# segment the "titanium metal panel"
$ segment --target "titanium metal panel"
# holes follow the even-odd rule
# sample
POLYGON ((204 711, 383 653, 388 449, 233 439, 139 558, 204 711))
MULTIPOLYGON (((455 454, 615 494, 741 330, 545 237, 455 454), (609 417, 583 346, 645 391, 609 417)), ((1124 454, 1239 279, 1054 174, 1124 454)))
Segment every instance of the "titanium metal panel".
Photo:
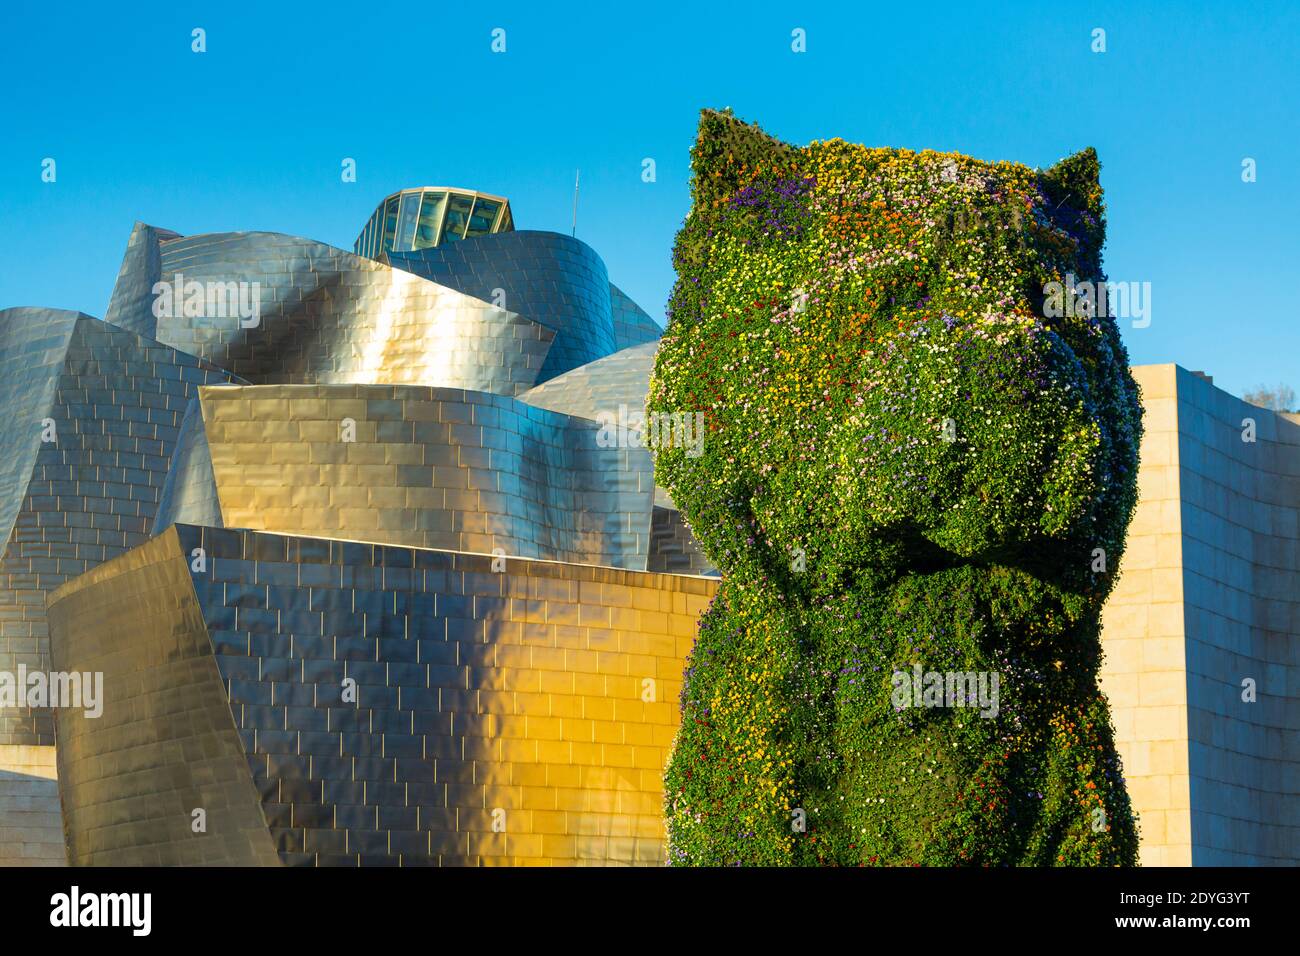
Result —
POLYGON ((163 865, 276 865, 280 862, 262 816, 260 797, 249 774, 238 730, 233 722, 203 616, 174 533, 169 533, 76 579, 71 586, 83 600, 51 602, 54 665, 60 670, 104 673, 103 713, 92 719, 75 707, 58 711, 58 777, 68 858, 72 865, 158 866, 163 865), (196 827, 196 812, 202 812, 201 829, 196 827))
POLYGON ((650 342, 656 342, 662 336, 663 330, 658 323, 624 292, 611 282, 610 287, 611 308, 615 334, 615 348, 621 350, 650 342))
POLYGON ((603 262, 593 249, 575 238, 545 231, 516 231, 470 238, 412 252, 387 252, 380 261, 482 300, 503 302, 504 307, 556 331, 555 340, 538 377, 538 383, 617 350, 608 276, 603 262))
POLYGON ((157 535, 173 524, 178 522, 223 527, 219 498, 199 400, 195 398, 188 405, 180 427, 178 441, 165 479, 151 533, 157 535))
POLYGON ((520 315, 401 270, 317 242, 272 232, 208 233, 161 243, 161 282, 241 283, 251 302, 254 282, 261 311, 257 324, 246 328, 239 314, 209 314, 229 309, 205 309, 202 315, 170 314, 157 319, 158 340, 208 360, 253 383, 346 383, 417 384, 474 389, 512 395, 534 385, 556 334, 553 330, 520 315))
MULTIPOLYGON (((230 376, 204 362, 83 314, 45 309, 0 310, 0 520, 0 656, 0 671, 49 670, 45 596, 60 584, 147 540, 183 413, 198 386, 226 381, 230 376)), ((0 709, 0 745, 52 745, 55 741, 51 711, 24 707, 0 709)))
POLYGON ((149 338, 157 338, 157 321, 153 313, 154 285, 162 279, 161 244, 181 237, 177 233, 137 221, 134 225, 128 241, 128 246, 103 321, 149 338))
MULTIPOLYGON (((633 346, 555 377, 520 395, 519 400, 544 408, 597 421, 621 421, 625 415, 643 419, 649 380, 658 346, 658 339, 639 345, 633 346)), ((646 570, 679 573, 710 574, 717 573, 692 536, 689 528, 665 489, 656 485, 650 549, 646 570)))
POLYGON ((694 538, 683 514, 674 507, 661 507, 657 505, 653 510, 650 552, 647 561, 647 570, 652 572, 716 576, 720 577, 720 573, 713 565, 694 538))
MULTIPOLYGON (((17 308, 0 311, 0 545, 7 544, 16 518, 22 509, 39 448, 43 420, 52 406, 74 328, 82 313, 38 308, 17 308)), ((4 637, 3 623, 0 623, 0 638, 4 637)))
POLYGON ((74 863, 271 862, 250 821, 247 793, 257 793, 266 835, 283 864, 304 866, 413 865, 652 865, 664 863, 662 769, 676 729, 683 662, 694 638, 696 618, 717 589, 711 579, 514 559, 497 572, 490 556, 181 526, 65 586, 50 600, 56 665, 65 670, 96 668, 105 671, 105 715, 96 721, 71 715, 59 776, 74 863), (189 809, 209 807, 207 838, 188 832, 189 809), (212 826, 214 805, 224 808, 221 826, 212 826), (231 740, 238 740, 244 760, 232 759, 231 740))
POLYGON ((618 416, 622 407, 639 416, 644 415, 650 375, 653 369, 659 343, 654 341, 624 349, 561 374, 519 395, 520 400, 539 407, 596 421, 602 414, 618 416))
POLYGON ((417 546, 562 560, 644 570, 648 559, 653 493, 652 459, 645 448, 602 447, 595 424, 488 393, 406 386, 223 386, 200 390, 201 416, 195 415, 177 453, 170 506, 157 525, 212 513, 213 490, 220 505, 218 523, 225 526, 417 546))

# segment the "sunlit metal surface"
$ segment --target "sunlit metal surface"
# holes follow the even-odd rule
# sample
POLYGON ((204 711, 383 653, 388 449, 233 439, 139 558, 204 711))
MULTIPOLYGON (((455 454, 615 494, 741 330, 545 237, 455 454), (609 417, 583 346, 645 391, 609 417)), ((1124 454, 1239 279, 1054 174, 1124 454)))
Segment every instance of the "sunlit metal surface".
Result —
MULTIPOLYGON (((203 234, 159 242, 159 282, 234 283, 251 295, 254 282, 261 309, 257 324, 248 328, 239 314, 164 315, 155 319, 157 339, 214 363, 255 384, 294 383, 424 384, 514 394, 536 383, 555 333, 549 328, 513 312, 402 271, 324 244, 281 234, 247 232, 203 234)), ((147 270, 147 257, 129 249, 119 281, 133 291, 142 285, 131 265, 147 270)), ((136 302, 134 294, 122 293, 121 300, 136 302)))
POLYGON ((556 337, 537 380, 541 382, 576 367, 613 353, 618 346, 607 270, 602 260, 591 247, 576 239, 553 232, 519 231, 488 235, 410 252, 393 252, 382 257, 382 261, 478 299, 494 301, 556 331, 556 337))
MULTIPOLYGON (((624 413, 642 420, 649 380, 658 346, 657 340, 630 347, 551 379, 519 396, 521 401, 556 411, 600 421, 620 420, 624 413)), ((646 570, 675 573, 714 574, 719 573, 700 548, 684 519, 665 490, 656 485, 650 549, 646 570)))
POLYGON ((513 559, 497 571, 490 556, 180 526, 65 586, 51 600, 55 663, 61 669, 100 670, 125 699, 93 721, 74 711, 60 715, 59 777, 73 864, 268 863, 272 851, 283 865, 646 865, 663 863, 662 770, 676 728, 682 669, 698 616, 717 588, 712 579, 513 559), (210 808, 206 833, 190 829, 194 807, 210 808))
POLYGON ((601 447, 595 423, 533 407, 503 395, 409 386, 258 386, 202 389, 199 415, 192 417, 178 453, 168 506, 160 511, 156 531, 175 521, 214 521, 214 491, 220 508, 216 523, 231 527, 559 560, 645 570, 650 545, 653 492, 652 461, 645 448, 601 447))
POLYGON ((271 232, 185 236, 137 222, 108 309, 110 324, 53 309, 0 312, 0 542, 0 665, 104 672, 104 715, 92 720, 80 710, 0 713, 0 743, 58 744, 59 783, 70 862, 81 864, 661 864, 662 769, 678 718, 676 699, 696 617, 717 587, 679 515, 654 487, 650 453, 593 419, 643 404, 659 326, 609 280, 602 259, 581 241, 552 233, 514 232, 509 205, 485 194, 416 189, 385 202, 358 242, 378 259, 271 232), (214 288, 256 307, 254 315, 211 306, 214 288), (202 834, 191 828, 194 807, 210 814, 202 834), (40 442, 44 423, 57 426, 58 442, 40 442))
POLYGON ((602 414, 617 414, 622 407, 640 417, 644 415, 650 375, 653 370, 658 340, 618 351, 557 376, 519 395, 520 400, 539 407, 598 421, 602 414))
POLYGON ((153 524, 153 534, 157 534, 178 521, 220 527, 224 526, 214 471, 199 399, 195 397, 188 405, 180 427, 177 442, 160 496, 159 506, 153 524))
POLYGON ((136 221, 129 237, 127 249, 103 321, 150 338, 156 337, 157 323, 153 314, 154 286, 162 279, 161 250, 162 242, 181 238, 177 233, 136 221))
MULTIPOLYGON (((192 357, 78 312, 20 307, 0 313, 0 672, 49 671, 45 595, 66 581, 147 540, 183 413, 199 385, 228 381, 228 374, 192 357)), ((0 709, 0 745, 49 745, 55 743, 52 711, 22 707, 0 709)))

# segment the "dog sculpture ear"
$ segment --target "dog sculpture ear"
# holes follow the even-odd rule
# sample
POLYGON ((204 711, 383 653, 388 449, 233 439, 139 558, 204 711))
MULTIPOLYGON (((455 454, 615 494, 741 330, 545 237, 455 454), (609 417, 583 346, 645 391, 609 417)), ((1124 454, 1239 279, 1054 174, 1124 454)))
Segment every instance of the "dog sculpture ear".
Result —
POLYGON ((1100 179, 1100 164, 1095 149, 1088 147, 1059 161, 1039 174, 1039 181, 1049 201, 1048 212, 1052 219, 1080 239, 1080 259, 1086 275, 1101 276, 1101 251, 1105 236, 1105 208, 1100 179))
POLYGON ((1105 213, 1100 182, 1100 164, 1095 148, 1088 147, 1072 155, 1064 158, 1042 172, 1041 180, 1049 197, 1055 204, 1064 199, 1076 210, 1089 213, 1099 218, 1105 213))
POLYGON ((693 153, 692 211, 711 211, 735 195, 749 180, 749 174, 756 170, 782 175, 791 173, 799 155, 795 148, 768 135, 756 124, 743 122, 727 111, 702 110, 700 115, 696 147, 693 153))
POLYGON ((752 181, 754 172, 777 178, 793 176, 797 172, 798 150, 770 136, 755 124, 742 122, 728 111, 701 110, 696 143, 692 151, 692 204, 687 223, 696 227, 684 229, 678 236, 674 250, 674 258, 679 275, 695 275, 709 225, 723 212, 726 205, 743 187, 752 181))

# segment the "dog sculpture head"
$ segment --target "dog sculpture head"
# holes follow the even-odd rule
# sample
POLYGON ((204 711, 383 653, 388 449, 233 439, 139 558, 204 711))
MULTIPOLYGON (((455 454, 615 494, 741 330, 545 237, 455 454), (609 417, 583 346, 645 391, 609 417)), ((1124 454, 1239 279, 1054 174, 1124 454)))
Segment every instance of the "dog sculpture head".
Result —
POLYGON ((707 428, 702 446, 692 449, 661 435, 655 448, 659 482, 669 489, 707 553, 726 575, 781 581, 787 589, 811 594, 840 592, 858 578, 887 579, 902 571, 984 561, 1023 567, 1095 598, 1110 589, 1096 559, 1113 569, 1134 503, 1141 406, 1114 320, 1085 294, 1102 281, 1103 207, 1095 153, 1087 149, 1041 172, 1010 162, 981 162, 961 155, 863 147, 836 140, 793 148, 724 113, 705 112, 694 148, 694 205, 673 251, 678 277, 647 403, 652 415, 702 411, 707 428))

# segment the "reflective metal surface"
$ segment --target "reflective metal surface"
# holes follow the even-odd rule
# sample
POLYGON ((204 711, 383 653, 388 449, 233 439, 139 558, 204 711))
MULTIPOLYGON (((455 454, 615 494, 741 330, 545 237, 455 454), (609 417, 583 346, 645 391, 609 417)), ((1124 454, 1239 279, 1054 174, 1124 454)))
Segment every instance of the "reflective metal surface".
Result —
POLYGON ((595 420, 603 413, 617 414, 621 406, 633 411, 639 416, 644 414, 650 374, 653 370, 658 345, 656 341, 623 349, 559 375, 519 395, 520 400, 542 408, 595 420))
POLYGON ((611 310, 614 324, 615 348, 621 350, 634 346, 656 341, 661 337, 663 331, 656 321, 618 287, 610 283, 611 310))
POLYGON ((647 571, 665 573, 721 576, 719 572, 702 550, 692 534, 684 516, 675 506, 665 507, 656 504, 653 510, 650 551, 647 564, 647 571))
MULTIPOLYGON (((619 416, 625 408, 631 414, 642 416, 658 343, 656 339, 647 343, 627 348, 551 379, 519 396, 521 401, 568 414, 597 420, 604 416, 619 416)), ((711 575, 718 573, 694 539, 687 524, 665 489, 656 486, 647 571, 711 575)))
MULTIPOLYGON (((508 206, 483 195, 417 190, 391 196, 358 240, 378 261, 296 237, 261 232, 185 236, 137 222, 108 308, 110 323, 48 309, 0 312, 0 670, 28 666, 104 673, 103 716, 70 709, 0 712, 0 760, 46 760, 55 738, 68 858, 74 864, 365 865, 662 863, 662 769, 676 724, 681 672, 697 615, 717 587, 677 513, 654 487, 650 453, 592 420, 622 404, 641 410, 659 326, 609 281, 601 257, 580 241, 552 233, 514 232, 508 206), (231 293, 256 314, 213 306, 231 293), (40 442, 47 420, 59 439, 40 442)), ((30 774, 46 824, 58 807, 30 774)), ((26 808, 2 798, 0 820, 26 808)))
MULTIPOLYGON (((49 670, 45 596, 62 583, 147 540, 183 413, 199 385, 228 381, 230 375, 201 361, 83 314, 49 309, 20 308, 0 311, 0 672, 49 670)), ((0 708, 0 745, 53 745, 54 721, 48 708, 0 708)))
POLYGON ((700 613, 717 586, 711 579, 512 559, 500 574, 487 556, 180 526, 64 587, 51 600, 55 663, 62 669, 102 669, 109 686, 130 697, 93 721, 75 711, 60 713, 60 778, 73 863, 267 862, 268 844, 287 865, 662 864, 662 770, 677 723, 682 666, 700 613), (209 809, 207 833, 192 833, 193 809, 209 809), (201 550, 207 565, 196 572, 192 556, 201 550))
POLYGON ((557 332, 537 381, 541 382, 590 361, 609 355, 618 348, 608 276, 603 262, 593 249, 579 240, 553 232, 519 231, 480 237, 411 252, 386 254, 381 261, 482 300, 495 301, 557 332))
POLYGON ((595 423, 533 407, 503 395, 409 386, 258 386, 202 389, 197 414, 177 453, 170 505, 160 512, 158 531, 172 521, 212 521, 225 526, 418 546, 561 560, 645 570, 650 543, 653 490, 653 463, 645 448, 601 447, 595 423))
POLYGON ((180 427, 177 442, 162 490, 151 533, 158 534, 177 521, 220 527, 224 526, 214 471, 199 399, 195 398, 188 405, 180 427))
POLYGON ((147 337, 156 337, 157 323, 153 313, 154 285, 162 279, 161 243, 180 238, 177 233, 137 221, 134 225, 112 295, 103 321, 147 337))
MULTIPOLYGON (((618 420, 623 414, 643 422, 650 375, 653 370, 658 344, 657 338, 647 343, 626 348, 555 377, 519 395, 520 400, 539 407, 597 421, 618 420)), ((658 507, 677 510, 666 490, 657 487, 655 503, 658 507)))
MULTIPOLYGON (((534 385, 556 333, 540 323, 446 287, 318 242, 272 233, 214 233, 175 239, 160 243, 160 282, 235 283, 251 294, 255 282, 261 312, 256 326, 246 327, 240 315, 207 310, 198 315, 172 314, 155 319, 158 340, 211 361, 252 383, 340 383, 423 384, 514 394, 534 385)), ((135 258, 128 249, 125 280, 132 290, 141 283, 127 267, 135 258)))

